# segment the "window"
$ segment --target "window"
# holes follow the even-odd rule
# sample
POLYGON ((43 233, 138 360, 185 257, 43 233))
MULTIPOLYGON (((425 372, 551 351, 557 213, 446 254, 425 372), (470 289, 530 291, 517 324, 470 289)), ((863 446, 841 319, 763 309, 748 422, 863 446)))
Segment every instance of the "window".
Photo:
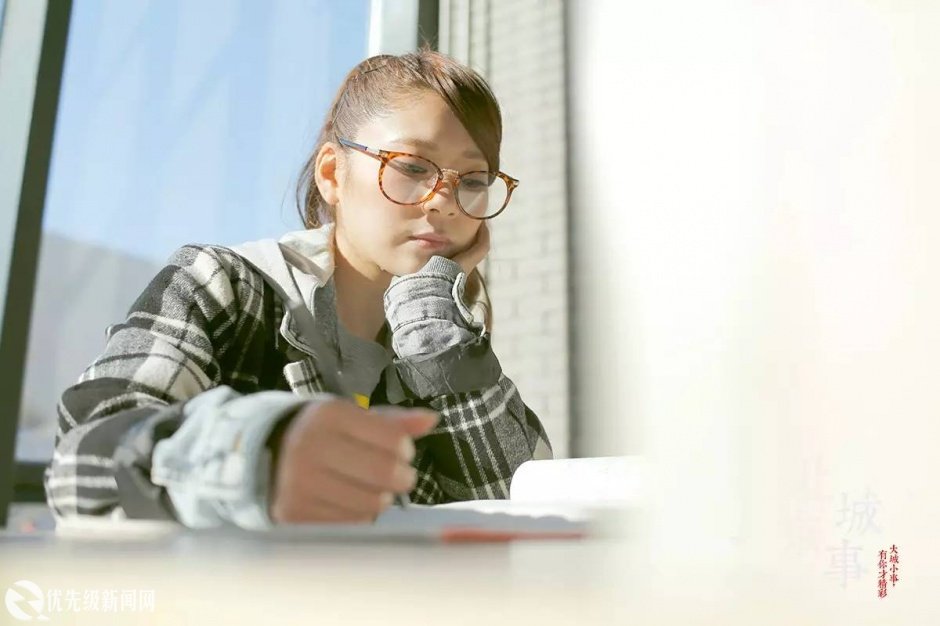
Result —
POLYGON ((57 399, 104 347, 106 326, 124 319, 128 307, 178 246, 191 242, 231 244, 303 228, 294 207, 294 182, 318 132, 331 97, 349 69, 367 55, 369 0, 289 2, 77 2, 73 4, 47 191, 16 446, 16 461, 47 464, 53 451, 57 399))

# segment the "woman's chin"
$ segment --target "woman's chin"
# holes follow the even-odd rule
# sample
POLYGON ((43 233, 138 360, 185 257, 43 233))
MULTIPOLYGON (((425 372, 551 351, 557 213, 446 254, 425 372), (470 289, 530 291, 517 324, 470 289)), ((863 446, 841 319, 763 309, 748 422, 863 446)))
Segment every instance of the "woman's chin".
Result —
POLYGON ((425 259, 418 261, 410 261, 402 264, 402 274, 398 274, 401 275, 415 273, 421 270, 425 266, 431 255, 428 255, 425 259))
POLYGON ((407 258, 399 257, 386 264, 380 264, 383 270, 394 276, 402 276, 414 273, 423 268, 429 258, 421 260, 413 257, 407 258))
POLYGON ((411 251, 406 255, 402 255, 400 262, 397 264, 404 273, 414 273, 422 269, 432 257, 436 255, 445 256, 444 251, 425 250, 411 251))

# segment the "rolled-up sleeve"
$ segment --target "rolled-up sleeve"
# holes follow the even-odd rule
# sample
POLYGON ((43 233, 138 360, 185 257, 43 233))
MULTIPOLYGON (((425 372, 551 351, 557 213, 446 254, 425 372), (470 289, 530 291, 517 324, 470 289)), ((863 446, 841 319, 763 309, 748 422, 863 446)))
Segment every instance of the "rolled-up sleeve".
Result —
MULTIPOLYGON (((260 391, 259 373, 266 322, 262 280, 234 257, 209 246, 186 246, 177 251, 132 306, 124 322, 109 326, 105 348, 73 386, 64 391, 58 404, 58 428, 53 458, 43 477, 47 501, 56 518, 83 516, 176 520, 197 527, 228 523, 249 527, 268 526, 266 473, 271 451, 262 443, 281 420, 289 418, 302 403, 316 400, 281 391, 260 391)), ((273 362, 270 371, 279 373, 280 366, 273 362)))
POLYGON ((230 523, 244 528, 257 529, 267 528, 274 525, 269 515, 271 456, 266 440, 279 421, 291 418, 306 401, 289 392, 271 391, 242 395, 225 385, 201 394, 187 403, 184 409, 185 420, 174 435, 157 443, 153 449, 151 475, 152 483, 165 487, 179 521, 192 528, 212 527, 230 523))

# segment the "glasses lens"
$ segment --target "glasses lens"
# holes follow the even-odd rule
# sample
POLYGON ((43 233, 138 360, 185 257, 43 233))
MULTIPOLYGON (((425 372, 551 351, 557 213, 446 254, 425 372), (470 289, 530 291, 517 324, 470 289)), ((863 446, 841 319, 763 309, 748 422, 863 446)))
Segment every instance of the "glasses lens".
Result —
MULTIPOLYGON (((435 186, 438 180, 438 170, 433 163, 420 157, 405 155, 399 155, 389 159, 383 171, 381 183, 385 194, 394 201, 406 204, 421 202, 435 186)), ((457 192, 460 205, 466 213, 478 218, 485 218, 497 214, 506 203, 509 193, 508 184, 500 177, 488 171, 473 171, 461 176, 457 192)))
POLYGON ((389 159, 386 166, 383 170, 381 184, 386 195, 395 202, 406 203, 415 203, 421 201, 435 186, 438 176, 438 171, 433 163, 423 158, 411 156, 396 156, 389 159))
POLYGON ((483 171, 476 171, 462 175, 458 189, 458 197, 461 207, 469 214, 475 217, 482 218, 489 217, 498 213, 506 203, 509 193, 509 189, 505 181, 494 173, 483 171))

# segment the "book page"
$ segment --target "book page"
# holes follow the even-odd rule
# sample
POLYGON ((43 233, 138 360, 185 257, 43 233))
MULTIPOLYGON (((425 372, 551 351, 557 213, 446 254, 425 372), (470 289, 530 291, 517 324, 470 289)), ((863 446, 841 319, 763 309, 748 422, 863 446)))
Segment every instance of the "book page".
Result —
POLYGON ((477 500, 437 505, 410 505, 406 508, 392 507, 383 512, 376 520, 374 526, 381 530, 406 530, 416 534, 435 535, 448 528, 472 528, 507 531, 558 532, 582 532, 588 530, 590 517, 582 511, 580 515, 573 511, 561 511, 556 507, 520 507, 508 500, 477 500))
POLYGON ((561 503, 593 507, 613 506, 618 507, 640 505, 644 499, 647 482, 646 464, 643 457, 621 456, 536 460, 523 463, 514 473, 510 490, 510 497, 513 502, 542 503, 561 503))
POLYGON ((574 521, 588 520, 592 517, 591 507, 567 503, 526 502, 507 499, 483 499, 448 503, 432 506, 436 509, 463 510, 470 510, 485 514, 500 514, 516 516, 555 516, 574 521))
POLYGON ((536 528, 543 524, 569 523, 588 524, 599 519, 602 512, 611 509, 622 509, 641 505, 644 499, 647 473, 644 458, 621 456, 539 460, 524 462, 514 473, 510 488, 510 499, 482 499, 447 503, 424 508, 447 511, 451 518, 439 517, 434 519, 480 524, 501 523, 510 517, 523 518, 512 523, 527 524, 536 528), (463 512, 465 516, 457 515, 456 511, 463 512))

